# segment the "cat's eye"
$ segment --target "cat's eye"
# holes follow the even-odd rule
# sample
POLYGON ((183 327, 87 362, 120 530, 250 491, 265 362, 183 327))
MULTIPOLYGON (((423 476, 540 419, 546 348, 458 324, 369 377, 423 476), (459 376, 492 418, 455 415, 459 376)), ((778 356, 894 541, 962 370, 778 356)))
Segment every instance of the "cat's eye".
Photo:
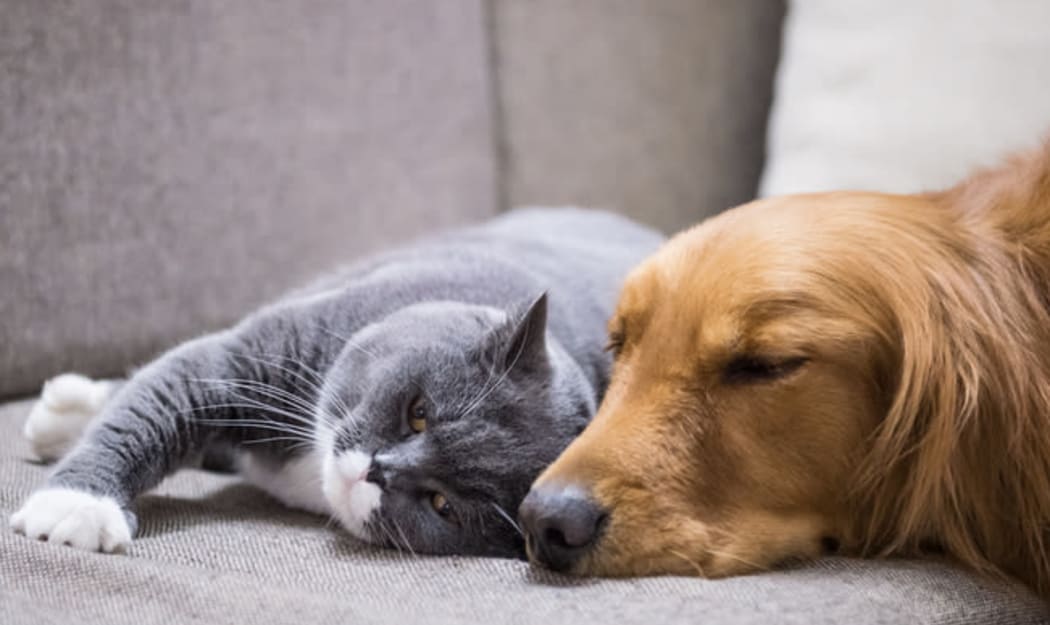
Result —
POLYGON ((722 376, 725 383, 730 384, 747 384, 768 382, 783 378, 795 372, 808 362, 809 358, 797 357, 777 360, 751 355, 735 357, 726 365, 722 376))
POLYGON ((604 350, 610 352, 616 357, 622 350, 625 340, 624 332, 618 331, 614 331, 609 333, 608 339, 606 345, 604 346, 604 350))
POLYGON ((448 518, 450 516, 452 511, 451 506, 445 495, 435 492, 430 495, 430 503, 435 512, 444 518, 448 518))
POLYGON ((422 397, 416 397, 409 405, 407 415, 407 421, 411 430, 416 433, 420 433, 426 430, 428 416, 426 403, 422 397))

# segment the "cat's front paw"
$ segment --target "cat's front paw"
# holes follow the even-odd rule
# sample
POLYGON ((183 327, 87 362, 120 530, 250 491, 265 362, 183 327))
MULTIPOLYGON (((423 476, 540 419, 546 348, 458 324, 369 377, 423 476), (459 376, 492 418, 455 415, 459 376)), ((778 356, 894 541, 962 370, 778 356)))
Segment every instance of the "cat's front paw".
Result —
POLYGON ((11 517, 10 524, 15 531, 28 537, 57 544, 62 544, 85 550, 108 552, 125 551, 131 542, 132 532, 123 510, 113 499, 66 488, 47 488, 33 493, 18 512, 11 517))
POLYGON ((76 443, 91 419, 101 411, 115 387, 113 382, 94 380, 72 372, 57 376, 46 382, 42 390, 40 399, 33 407, 22 430, 33 451, 41 460, 50 461, 60 458, 76 443))

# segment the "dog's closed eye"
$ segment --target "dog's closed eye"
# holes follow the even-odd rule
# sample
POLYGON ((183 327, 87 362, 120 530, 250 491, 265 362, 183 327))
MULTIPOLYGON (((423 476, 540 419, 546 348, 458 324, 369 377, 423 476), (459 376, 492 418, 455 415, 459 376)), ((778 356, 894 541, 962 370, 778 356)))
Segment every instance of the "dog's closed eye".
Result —
POLYGON ((783 359, 774 359, 753 355, 745 355, 732 358, 725 367, 722 375, 724 383, 736 385, 768 382, 785 377, 798 370, 809 360, 805 357, 795 357, 783 359))

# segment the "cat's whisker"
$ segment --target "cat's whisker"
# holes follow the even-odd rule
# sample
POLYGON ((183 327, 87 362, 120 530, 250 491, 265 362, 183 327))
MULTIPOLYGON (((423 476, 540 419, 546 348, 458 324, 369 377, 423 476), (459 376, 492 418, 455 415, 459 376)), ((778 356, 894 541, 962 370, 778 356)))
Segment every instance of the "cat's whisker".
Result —
POLYGON ((390 520, 394 528, 400 536, 405 547, 409 551, 410 555, 414 558, 418 557, 418 554, 415 552, 402 529, 395 518, 391 518, 390 520))
MULTIPOLYGON (((304 438, 300 434, 284 432, 283 430, 271 430, 277 432, 282 432, 288 436, 270 437, 262 440, 271 440, 283 439, 300 442, 309 443, 314 443, 304 438)), ((257 441, 254 439, 242 441, 244 445, 254 444, 262 441, 257 441)), ((217 427, 239 427, 236 426, 225 424, 216 424, 217 427)), ((261 426, 254 426, 260 429, 268 429, 261 426)))
POLYGON ((281 411, 288 417, 294 420, 306 423, 313 423, 307 416, 297 411, 303 409, 294 402, 274 393, 269 389, 265 389, 244 384, 236 381, 222 380, 200 380, 204 383, 224 387, 227 393, 234 399, 251 404, 258 408, 264 408, 269 411, 281 411), (254 397, 250 397, 240 392, 242 390, 250 390, 266 399, 272 399, 280 403, 269 403, 261 401, 254 397))
MULTIPOLYGON (((319 399, 323 396, 324 376, 316 369, 311 367, 301 360, 286 355, 264 353, 264 355, 293 363, 299 370, 295 370, 272 361, 245 354, 235 356, 273 367, 295 378, 304 384, 314 397, 314 404, 304 403, 304 412, 309 413, 320 406, 319 399), (312 376, 313 380, 307 379, 300 371, 306 372, 312 376)), ((333 398, 340 406, 345 408, 345 403, 337 396, 333 398)))
POLYGON ((314 425, 314 420, 310 418, 309 413, 303 414, 296 411, 296 406, 281 407, 246 396, 236 392, 231 393, 234 399, 246 402, 253 402, 261 407, 264 406, 272 412, 280 414, 299 424, 312 428, 314 425), (282 411, 277 413, 276 410, 282 411))
POLYGON ((238 428, 246 430, 257 429, 285 433, 296 436, 300 440, 307 441, 314 444, 319 442, 314 433, 303 429, 292 427, 278 422, 254 419, 201 419, 200 423, 210 426, 234 429, 238 428))
POLYGON ((316 327, 326 334, 341 341, 347 346, 352 348, 366 355, 374 360, 378 359, 378 355, 364 347, 352 338, 315 323, 315 327, 316 327))
MULTIPOLYGON (((310 375, 314 384, 314 390, 320 390, 324 384, 325 378, 324 374, 316 368, 311 366, 302 360, 298 359, 293 356, 281 354, 275 354, 264 352, 259 355, 274 358, 280 361, 286 361, 293 364, 304 373, 310 375)), ((282 369, 294 375, 308 384, 311 381, 302 378, 300 374, 287 368, 282 369)))
POLYGON ((305 450, 304 453, 308 453, 313 450, 317 448, 317 444, 312 441, 300 441, 300 442, 292 444, 286 447, 288 451, 292 451, 305 450))
POLYGON ((497 378, 499 373, 498 369, 499 349, 493 346, 492 352, 489 356, 489 362, 486 366, 486 378, 478 392, 471 401, 472 404, 483 396, 490 385, 494 383, 497 378))
MULTIPOLYGON (((311 449, 319 444, 318 436, 312 422, 298 415, 252 399, 240 396, 235 393, 235 397, 241 401, 197 407, 182 412, 182 414, 201 412, 208 412, 218 409, 235 409, 256 411, 259 418, 224 418, 196 417, 197 422, 207 425, 218 427, 267 430, 287 435, 247 440, 244 444, 258 444, 283 440, 295 443, 287 447, 289 451, 305 447, 311 449), (274 413, 285 417, 294 421, 290 423, 266 417, 267 413, 274 413)), ((228 380, 220 380, 223 384, 229 384, 228 380)), ((200 380, 206 382, 211 380, 200 380)))
POLYGON ((492 502, 492 505, 502 518, 506 520, 517 533, 523 538, 525 538, 525 534, 519 524, 496 502, 492 502))
MULTIPOLYGON (((326 396, 324 390, 325 377, 318 371, 309 367, 304 362, 294 360, 300 367, 312 371, 316 379, 315 389, 317 406, 320 407, 322 398, 326 396)), ((312 326, 346 344, 350 344, 349 339, 317 323, 312 326)), ((349 413, 350 410, 343 399, 337 395, 330 395, 330 398, 335 402, 337 411, 344 414, 349 413)), ((325 416, 331 419, 335 420, 335 416, 325 412, 325 416)))
MULTIPOLYGON (((202 383, 234 389, 253 391, 262 397, 276 400, 291 408, 296 408, 303 411, 306 415, 295 413, 287 413, 287 416, 303 423, 311 424, 314 422, 308 416, 312 407, 301 398, 295 396, 277 387, 251 380, 233 379, 204 379, 198 378, 193 380, 202 383)), ((235 398, 247 401, 258 402, 255 398, 248 397, 236 392, 232 392, 235 398)), ((257 402, 261 405, 275 408, 277 407, 257 402)))
POLYGON ((277 426, 285 426, 289 428, 294 428, 298 431, 307 432, 313 434, 313 430, 307 426, 296 423, 291 423, 281 420, 272 418, 267 415, 265 410, 254 406, 243 404, 224 404, 217 406, 221 408, 231 408, 248 411, 253 411, 252 416, 220 417, 206 417, 198 418, 198 421, 203 422, 207 419, 215 419, 227 421, 234 424, 239 423, 262 422, 277 426))
POLYGON ((306 447, 311 449, 315 443, 312 441, 304 441, 300 438, 291 436, 275 436, 266 438, 249 440, 244 442, 245 445, 250 445, 263 444, 273 442, 292 442, 296 444, 288 445, 287 450, 290 451, 306 447))
MULTIPOLYGON (((308 391, 315 396, 320 390, 313 381, 303 377, 296 372, 286 367, 282 367, 278 364, 262 360, 259 362, 268 362, 266 367, 271 367, 296 379, 303 383, 303 389, 295 389, 301 391, 308 391)), ((275 386, 272 384, 257 377, 242 378, 232 377, 218 378, 214 381, 237 381, 254 384, 255 386, 273 389, 283 392, 298 399, 306 400, 306 397, 294 394, 287 389, 275 386)))
MULTIPOLYGON (((334 409, 346 420, 348 420, 351 410, 344 400, 337 394, 331 394, 330 396, 335 404, 334 409)), ((322 411, 325 417, 331 420, 339 420, 333 415, 326 411, 322 411)), ((320 406, 322 402, 318 401, 318 406, 320 406)))
POLYGON ((376 524, 386 537, 389 542, 398 552, 399 556, 403 556, 403 551, 401 546, 387 527, 385 521, 382 517, 378 517, 376 524))
POLYGON ((299 436, 303 440, 314 441, 311 432, 296 428, 277 422, 249 419, 200 419, 199 422, 209 425, 235 428, 239 427, 244 428, 255 428, 287 433, 299 436))
MULTIPOLYGON (((318 324, 313 324, 316 328, 332 337, 344 342, 345 345, 359 352, 364 354, 373 360, 378 360, 378 355, 364 347, 352 338, 341 334, 322 326, 318 324)), ((338 403, 345 421, 356 426, 351 417, 351 409, 337 396, 332 398, 338 403)), ((413 380, 409 380, 409 383, 416 387, 429 403, 434 403, 433 399, 422 385, 413 380)))
MULTIPOLYGON (((235 402, 229 402, 221 404, 212 404, 203 408, 205 410, 219 408, 223 408, 260 411, 264 415, 273 414, 282 416, 293 421, 288 425, 314 430, 312 422, 302 419, 301 416, 271 405, 260 402, 244 397, 234 397, 241 401, 235 402)), ((199 412, 199 409, 194 409, 189 412, 199 412)), ((269 420, 278 423, 283 422, 271 419, 269 420)))
MULTIPOLYGON (((460 411, 463 416, 469 415, 476 407, 482 398, 486 393, 489 386, 496 377, 496 368, 494 364, 487 368, 487 376, 485 381, 481 386, 478 392, 465 404, 465 408, 460 411)), ((497 362, 495 357, 492 358, 493 363, 497 362)))
POLYGON ((378 359, 378 355, 364 347, 357 341, 355 341, 352 337, 348 337, 325 328, 322 329, 322 330, 343 341, 348 346, 368 356, 374 360, 378 359))
MULTIPOLYGON (((372 360, 378 360, 378 355, 362 346, 359 342, 354 340, 352 337, 348 337, 323 327, 318 326, 322 331, 344 342, 345 345, 367 356, 372 360)), ((343 402, 344 412, 349 413, 350 409, 343 402)), ((337 398, 336 399, 342 403, 341 399, 337 398)))
POLYGON ((318 322, 310 324, 316 329, 328 335, 333 338, 337 339, 345 343, 349 342, 350 338, 325 326, 318 322))
POLYGON ((525 333, 516 353, 514 358, 506 369, 491 387, 485 392, 466 410, 462 414, 462 416, 467 416, 487 399, 499 386, 504 381, 514 368, 523 353, 528 340, 529 327, 525 327, 525 333))
POLYGON ((275 361, 248 354, 241 353, 233 355, 234 358, 239 358, 251 361, 256 363, 275 368, 295 378, 307 386, 307 388, 316 394, 320 393, 323 383, 324 378, 321 374, 301 361, 289 356, 284 355, 263 353, 261 356, 274 357, 284 361, 290 361, 301 369, 316 377, 314 380, 308 379, 298 370, 294 370, 275 361))
POLYGON ((265 397, 279 400, 300 409, 305 413, 309 414, 313 410, 314 404, 305 398, 294 394, 276 386, 252 380, 240 379, 231 379, 224 381, 216 381, 218 384, 224 382, 231 387, 244 390, 256 392, 265 397))
MULTIPOLYGON (((266 416, 270 414, 275 414, 286 417, 294 416, 292 414, 270 405, 243 398, 236 398, 244 401, 220 403, 215 403, 183 410, 179 414, 188 414, 204 412, 211 412, 217 409, 223 409, 253 411, 257 411, 256 417, 221 417, 232 421, 262 417, 273 423, 286 423, 266 416)), ((293 421, 290 425, 307 429, 309 425, 293 421)))

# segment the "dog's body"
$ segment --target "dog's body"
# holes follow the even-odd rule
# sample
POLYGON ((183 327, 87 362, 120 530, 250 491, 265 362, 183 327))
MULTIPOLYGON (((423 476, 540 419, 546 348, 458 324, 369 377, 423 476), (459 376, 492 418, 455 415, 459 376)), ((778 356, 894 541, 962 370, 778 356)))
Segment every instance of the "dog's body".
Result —
POLYGON ((720 576, 767 568, 790 556, 814 556, 832 545, 852 555, 914 554, 935 545, 976 570, 1015 576, 1050 597, 1050 324, 1050 145, 997 169, 979 173, 946 192, 914 196, 843 192, 762 200, 739 207, 679 235, 630 275, 609 331, 618 356, 612 384, 594 422, 539 479, 522 509, 534 559, 579 573, 609 574, 686 573, 720 576), (580 500, 594 513, 583 515, 580 500))

